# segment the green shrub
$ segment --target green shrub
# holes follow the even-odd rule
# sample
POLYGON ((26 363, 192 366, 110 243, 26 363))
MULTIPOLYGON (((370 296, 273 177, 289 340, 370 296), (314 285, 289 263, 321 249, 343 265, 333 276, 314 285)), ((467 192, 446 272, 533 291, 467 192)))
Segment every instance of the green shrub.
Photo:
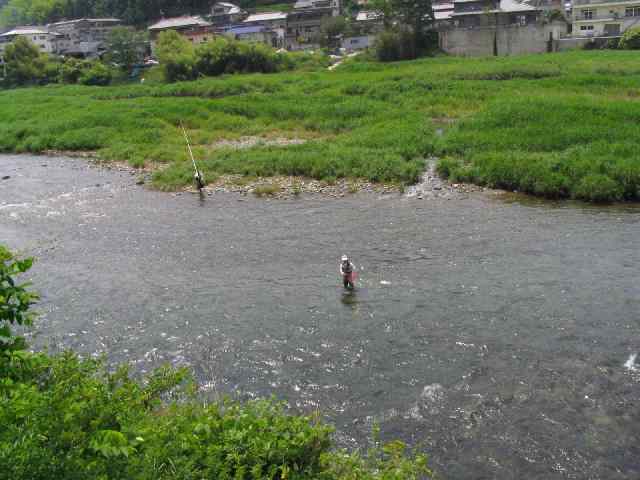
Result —
POLYGON ((281 187, 276 184, 262 184, 264 185, 259 185, 254 188, 253 193, 258 197, 275 195, 281 191, 281 187))
POLYGON ((591 174, 586 176, 578 183, 573 192, 574 198, 588 201, 601 203, 621 200, 623 196, 622 188, 613 179, 606 175, 598 174, 591 174))
POLYGON ((170 82, 188 80, 192 80, 197 77, 196 60, 194 48, 192 44, 176 31, 170 30, 159 33, 156 49, 158 58, 163 69, 166 81, 170 82))
POLYGON ((416 42, 414 35, 408 30, 400 29, 402 30, 387 30, 379 34, 376 39, 374 47, 376 52, 377 59, 382 62, 389 62, 414 59, 417 57, 416 42))
POLYGON ((640 27, 633 27, 635 28, 630 28, 625 31, 619 43, 619 48, 623 49, 632 50, 636 50, 640 49, 640 27))
POLYGON ((86 63, 81 60, 73 58, 67 58, 62 64, 60 70, 60 82, 68 84, 74 84, 78 83, 83 72, 86 68, 86 63))
POLYGON ((91 86, 105 86, 110 84, 112 79, 112 73, 109 68, 100 62, 96 62, 91 66, 83 71, 79 78, 79 82, 84 85, 91 86))
POLYGON ((3 55, 5 64, 4 67, 6 75, 4 81, 5 85, 11 87, 26 85, 45 84, 48 80, 46 71, 47 61, 46 55, 42 54, 37 46, 31 42, 24 36, 20 36, 6 46, 3 55))

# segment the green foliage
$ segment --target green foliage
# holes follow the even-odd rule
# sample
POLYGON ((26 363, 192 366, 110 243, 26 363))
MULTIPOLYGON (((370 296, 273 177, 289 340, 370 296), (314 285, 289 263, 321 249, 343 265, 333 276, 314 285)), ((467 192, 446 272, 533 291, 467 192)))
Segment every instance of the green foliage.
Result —
POLYGON ((263 44, 239 42, 225 38, 219 37, 212 41, 201 44, 196 50, 196 69, 199 75, 216 76, 225 73, 249 73, 253 72, 272 73, 282 69, 284 55, 278 54, 272 49, 263 44))
POLYGON ((86 62, 78 59, 73 58, 65 59, 61 66, 60 71, 60 82, 67 84, 77 84, 86 66, 86 62))
POLYGON ((623 49, 632 50, 636 50, 640 49, 640 27, 633 27, 635 28, 630 28, 625 31, 619 43, 619 48, 623 49))
MULTIPOLYGON (((193 141, 195 153, 208 180, 227 173, 258 176, 279 175, 301 175, 321 179, 359 177, 376 181, 410 183, 419 177, 427 155, 443 157, 451 178, 551 197, 577 197, 577 186, 587 174, 605 175, 619 185, 622 200, 638 200, 640 183, 640 132, 637 99, 640 94, 640 73, 635 52, 614 50, 482 59, 440 57, 392 64, 353 59, 333 71, 295 72, 226 76, 166 84, 151 84, 96 88, 69 86, 0 92, 0 151, 37 152, 47 149, 98 150, 103 159, 123 160, 139 166, 151 162, 170 164, 154 176, 155 187, 175 190, 191 183, 193 174, 178 125, 184 122, 193 141), (275 146, 261 141, 251 148, 238 150, 218 145, 219 140, 234 140, 244 136, 297 139, 307 143, 275 146), (436 128, 444 129, 443 136, 435 135, 436 128)), ((308 54, 296 54, 297 66, 308 60, 308 54)), ((311 67, 322 63, 324 56, 310 58, 311 67)))
POLYGON ((31 267, 33 262, 32 258, 20 259, 16 258, 6 247, 0 245, 0 391, 6 383, 11 381, 10 369, 13 365, 22 363, 24 357, 26 345, 23 338, 13 335, 11 327, 14 325, 27 326, 31 325, 35 314, 29 309, 38 299, 38 295, 29 290, 30 283, 17 283, 17 277, 27 272, 31 267))
MULTIPOLYGON (((123 367, 110 374, 97 360, 81 360, 70 352, 59 356, 43 358, 41 364, 0 392, 0 459, 3 465, 3 478, 18 480, 72 479, 79 478, 148 480, 199 478, 263 480, 269 479, 378 480, 399 480, 427 478, 431 475, 424 455, 411 456, 400 441, 377 447, 365 456, 331 449, 331 429, 314 417, 287 414, 283 404, 267 400, 254 401, 243 404, 229 400, 203 405, 194 398, 185 372, 162 368, 143 384, 136 382, 123 367)), ((18 371, 23 367, 17 364, 12 367, 18 371)))
POLYGON ((12 42, 6 46, 4 54, 4 59, 6 63, 6 74, 5 83, 9 86, 19 86, 42 83, 46 83, 47 75, 46 65, 47 59, 45 55, 41 53, 37 46, 32 43, 23 36, 19 36, 12 42))
POLYGON ((288 58, 288 54, 279 54, 273 49, 263 44, 240 42, 222 37, 218 37, 211 41, 201 44, 196 48, 182 36, 173 31, 160 33, 157 48, 158 57, 164 69, 166 80, 170 82, 193 79, 199 76, 216 76, 224 74, 241 73, 271 73, 286 69, 294 68, 296 64, 296 57, 288 58))
POLYGON ((116 27, 111 30, 107 39, 107 52, 109 61, 115 63, 125 70, 130 70, 136 63, 140 63, 143 59, 146 47, 147 36, 146 35, 131 28, 125 27, 116 27))
POLYGON ((417 56, 417 51, 415 39, 413 33, 405 29, 398 30, 387 30, 379 34, 376 39, 374 45, 377 59, 382 62, 389 62, 415 59, 417 56))
POLYGON ((345 33, 347 27, 347 23, 345 18, 341 16, 334 17, 330 16, 322 17, 320 31, 320 43, 322 47, 333 48, 339 47, 340 43, 340 36, 345 33))
MULTIPOLYGON (((290 415, 284 405, 270 399, 243 403, 227 400, 204 404, 197 400, 195 387, 185 369, 160 368, 141 382, 136 381, 125 366, 110 371, 98 360, 81 358, 70 352, 55 356, 28 353, 7 343, 5 334, 0 345, 0 478, 16 480, 96 479, 161 480, 165 479, 292 480, 397 480, 425 478, 431 475, 424 455, 409 455, 402 443, 394 442, 374 449, 365 457, 331 449, 331 427, 322 424, 317 416, 290 415)), ((30 321, 29 307, 37 297, 23 285, 17 285, 13 277, 27 271, 32 260, 19 260, 0 245, 0 313, 3 324, 24 324, 30 321)))
POLYGON ((170 82, 185 80, 191 80, 197 77, 195 52, 192 44, 184 37, 174 30, 170 30, 159 33, 156 49, 157 56, 164 70, 165 79, 170 82))
POLYGON ((601 174, 588 174, 582 178, 575 188, 573 193, 574 197, 583 200, 600 203, 621 200, 623 197, 623 192, 621 186, 609 176, 601 174))
POLYGON ((396 30, 396 41, 402 41, 398 48, 408 52, 413 52, 413 56, 403 58, 416 58, 417 53, 432 50, 438 41, 437 36, 431 29, 434 17, 431 0, 372 0, 371 9, 380 12, 383 16, 386 31, 396 30))
POLYGON ((91 66, 83 71, 79 78, 79 82, 84 85, 91 86, 105 86, 110 84, 112 79, 112 73, 109 68, 100 62, 96 62, 91 66))

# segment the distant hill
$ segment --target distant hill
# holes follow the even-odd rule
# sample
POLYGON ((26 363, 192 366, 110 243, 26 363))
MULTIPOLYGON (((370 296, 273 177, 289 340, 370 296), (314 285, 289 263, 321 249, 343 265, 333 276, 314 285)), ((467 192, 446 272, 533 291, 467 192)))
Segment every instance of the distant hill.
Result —
MULTIPOLYGON (((214 0, 51 0, 0 0, 0 28, 24 24, 43 24, 66 19, 86 17, 114 17, 122 19, 128 24, 142 26, 163 16, 174 16, 186 14, 207 14, 214 0)), ((243 8, 250 11, 289 10, 296 0, 241 0, 236 3, 243 8)))

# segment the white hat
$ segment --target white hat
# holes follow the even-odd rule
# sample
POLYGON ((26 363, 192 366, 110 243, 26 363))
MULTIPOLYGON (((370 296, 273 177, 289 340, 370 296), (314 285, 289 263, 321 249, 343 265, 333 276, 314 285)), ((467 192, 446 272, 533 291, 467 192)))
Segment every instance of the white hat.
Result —
POLYGON ((343 255, 341 259, 341 261, 348 261, 349 259, 347 255, 343 255))

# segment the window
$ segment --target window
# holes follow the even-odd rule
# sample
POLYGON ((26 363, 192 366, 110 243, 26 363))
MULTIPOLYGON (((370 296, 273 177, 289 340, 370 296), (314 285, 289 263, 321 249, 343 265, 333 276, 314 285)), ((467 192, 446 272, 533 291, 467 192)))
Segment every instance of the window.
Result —
POLYGON ((525 15, 514 15, 513 18, 512 23, 515 24, 522 26, 525 26, 527 23, 527 16, 525 15))
POLYGON ((627 7, 625 10, 625 16, 627 17, 631 17, 640 16, 640 7, 638 6, 634 7, 627 7))
POLYGON ((45 40, 46 38, 44 35, 42 36, 40 36, 40 40, 45 40))
POLYGON ((587 30, 593 30, 594 28, 594 26, 592 25, 582 25, 580 28, 580 30, 584 31, 587 30))
POLYGON ((359 39, 351 39, 350 42, 350 44, 355 45, 353 44, 357 44, 359 43, 359 39))
POLYGON ((586 20, 589 20, 593 18, 593 13, 594 13, 592 9, 583 9, 582 12, 582 18, 586 20))

